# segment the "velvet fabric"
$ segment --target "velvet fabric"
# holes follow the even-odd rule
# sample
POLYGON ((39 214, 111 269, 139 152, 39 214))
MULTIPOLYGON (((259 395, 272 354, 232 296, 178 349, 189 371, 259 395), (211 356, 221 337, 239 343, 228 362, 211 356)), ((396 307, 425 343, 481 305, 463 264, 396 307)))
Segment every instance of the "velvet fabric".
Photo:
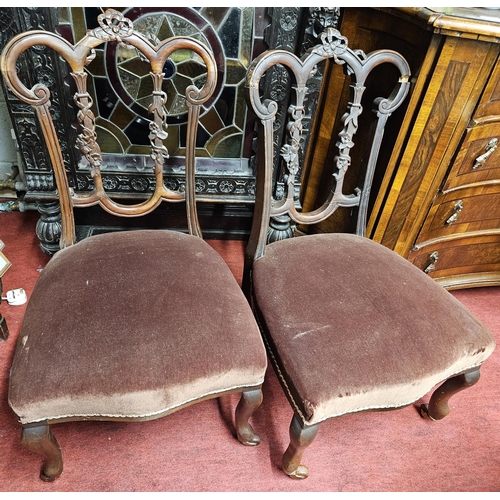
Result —
POLYGON ((13 361, 9 391, 9 403, 22 423, 71 418, 154 418, 198 399, 231 390, 262 385, 268 360, 259 330, 247 301, 233 275, 219 254, 200 238, 172 231, 143 230, 117 232, 93 236, 57 253, 42 272, 30 297, 13 361))
POLYGON ((305 425, 313 425, 331 417, 363 410, 393 408, 410 404, 424 395, 440 382, 456 374, 481 365, 496 347, 493 336, 471 313, 448 292, 417 268, 394 252, 371 240, 353 235, 337 233, 305 236, 279 241, 268 245, 264 256, 256 261, 253 268, 253 299, 281 381, 293 406, 305 425))

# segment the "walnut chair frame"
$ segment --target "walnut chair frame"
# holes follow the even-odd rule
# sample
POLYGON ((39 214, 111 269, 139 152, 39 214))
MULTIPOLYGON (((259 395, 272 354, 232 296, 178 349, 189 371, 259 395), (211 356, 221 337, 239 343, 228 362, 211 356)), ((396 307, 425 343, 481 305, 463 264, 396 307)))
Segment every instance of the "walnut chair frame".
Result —
MULTIPOLYGON (((169 38, 154 45, 142 34, 134 30, 133 23, 117 10, 109 9, 98 16, 99 27, 89 31, 75 46, 56 34, 43 31, 32 31, 17 35, 5 47, 1 60, 2 74, 10 90, 20 99, 33 107, 40 122, 50 155, 62 213, 61 250, 52 258, 35 286, 16 347, 9 389, 9 402, 23 424, 22 443, 30 449, 41 454, 44 460, 40 476, 44 481, 52 481, 62 473, 63 463, 61 449, 49 426, 54 423, 82 420, 137 421, 159 418, 196 402, 230 393, 242 393, 235 415, 236 436, 245 445, 257 445, 261 441, 248 421, 262 401, 261 387, 267 363, 265 348, 248 302, 229 269, 215 251, 203 240, 197 217, 195 198, 195 149, 198 120, 201 107, 210 97, 216 85, 217 74, 215 60, 209 48, 196 39, 183 36, 169 38), (159 247, 155 255, 161 259, 170 252, 168 241, 179 241, 181 252, 172 258, 184 261, 185 256, 191 254, 185 267, 175 279, 182 280, 195 260, 204 258, 220 267, 213 272, 224 281, 218 284, 219 289, 230 289, 233 295, 216 299, 222 302, 233 302, 231 311, 213 311, 208 313, 216 325, 220 323, 220 315, 241 316, 245 324, 235 329, 247 330, 246 336, 233 341, 229 338, 235 332, 211 331, 209 343, 226 351, 230 342, 234 352, 241 353, 241 359, 224 359, 224 353, 218 352, 213 355, 221 373, 210 372, 193 381, 194 388, 184 395, 190 384, 185 380, 170 390, 181 394, 169 399, 169 392, 160 388, 151 391, 137 387, 136 374, 131 377, 124 376, 135 369, 129 364, 143 347, 141 340, 151 336, 166 337, 175 327, 166 315, 163 328, 161 320, 156 333, 140 327, 130 334, 133 347, 128 351, 124 348, 102 359, 102 364, 116 363, 122 373, 117 376, 129 380, 132 393, 123 395, 121 409, 106 410, 107 397, 116 399, 116 388, 105 389, 111 394, 99 394, 87 397, 86 377, 74 382, 81 385, 74 397, 95 402, 96 408, 69 410, 65 407, 73 394, 62 394, 57 402, 48 395, 43 395, 44 401, 23 401, 32 397, 25 385, 37 384, 37 392, 57 392, 57 387, 50 386, 50 365, 34 376, 42 379, 37 383, 24 374, 27 384, 19 375, 25 368, 28 356, 43 348, 43 343, 32 344, 33 338, 48 333, 40 330, 46 315, 31 321, 34 298, 43 294, 37 288, 41 280, 47 281, 65 254, 71 268, 71 251, 90 252, 103 235, 92 236, 80 242, 76 241, 73 208, 99 205, 109 213, 126 217, 135 217, 149 213, 164 201, 186 203, 189 235, 160 230, 118 231, 118 254, 130 247, 138 256, 156 233, 159 247), (102 155, 98 144, 91 97, 87 90, 85 68, 95 56, 94 48, 104 43, 116 43, 126 49, 139 51, 143 59, 150 62, 153 91, 149 111, 151 115, 150 128, 151 155, 156 182, 154 193, 146 201, 129 205, 119 203, 109 197, 104 188, 101 173, 102 155), (77 89, 74 98, 78 110, 77 119, 81 131, 76 144, 90 164, 94 185, 93 192, 75 193, 68 183, 61 150, 50 112, 50 90, 40 82, 29 89, 20 81, 16 69, 20 55, 30 47, 44 45, 57 51, 68 63, 77 89), (166 96, 162 89, 164 64, 174 51, 191 50, 206 67, 206 80, 201 90, 193 85, 187 88, 185 96, 188 110, 185 192, 175 192, 165 188, 163 180, 163 165, 169 153, 163 143, 167 135, 166 96), (138 407, 127 412, 130 400, 138 399, 138 407), (140 233, 129 246, 127 242, 134 233, 140 233), (249 363, 244 359, 249 356, 255 358, 249 363), (29 323, 36 323, 28 333, 29 323)), ((158 365, 163 370, 183 362, 188 373, 210 356, 195 349, 204 349, 199 331, 181 332, 183 338, 191 338, 192 348, 177 358, 169 350, 175 351, 175 346, 161 345, 167 362, 162 360, 163 352, 158 355, 158 365)), ((125 342, 123 332, 112 332, 108 345, 111 350, 125 342)), ((197 276, 199 289, 206 287, 206 295, 218 295, 219 291, 210 290, 211 281, 197 276)), ((96 296, 88 300, 88 316, 93 317, 97 306, 104 298, 96 296)), ((93 348, 76 337, 75 356, 93 348)), ((96 370, 105 369, 90 361, 89 377, 95 383, 106 384, 106 380, 94 381, 96 370)), ((52 347, 62 346, 61 356, 69 341, 62 331, 61 337, 52 347)), ((143 261, 131 262, 141 274, 141 266, 148 267, 153 263, 143 261)), ((123 268, 124 288, 130 284, 128 270, 123 268)), ((119 312, 123 310, 125 299, 116 301, 119 312)), ((113 236, 99 245, 107 252, 107 241, 117 239, 113 236)), ((171 297, 179 295, 173 283, 171 297)), ((96 274, 106 273, 106 269, 97 267, 96 274)), ((67 362, 72 366, 80 361, 76 358, 67 362)), ((157 311, 165 306, 156 300, 157 311)), ((150 377, 149 369, 146 365, 144 377, 150 377)), ((164 275, 162 286, 170 286, 164 275)), ((149 292, 147 283, 141 292, 149 292)), ((168 262, 168 255, 158 267, 168 262)), ((189 322, 189 309, 184 316, 189 322)))
POLYGON ((494 338, 462 305, 430 278, 395 253, 365 237, 366 217, 370 190, 387 120, 405 99, 410 87, 410 70, 402 55, 390 50, 376 51, 367 55, 348 47, 347 39, 331 27, 321 35, 321 42, 300 59, 285 50, 271 50, 260 55, 249 68, 246 85, 248 100, 259 120, 257 188, 253 227, 246 254, 244 288, 256 314, 273 366, 294 412, 290 428, 290 444, 283 457, 283 469, 291 478, 308 478, 308 468, 301 463, 303 453, 313 440, 322 421, 353 412, 397 408, 414 403, 440 383, 427 404, 420 405, 421 415, 438 421, 449 413, 448 401, 450 396, 478 382, 481 363, 494 351, 494 338), (351 98, 342 120, 343 127, 338 137, 333 186, 327 200, 319 208, 307 213, 297 207, 294 190, 302 143, 302 120, 309 76, 323 60, 343 66, 347 77, 351 77, 351 98), (352 195, 343 193, 344 176, 350 164, 367 77, 374 68, 383 64, 393 65, 400 74, 391 96, 374 100, 376 116, 369 157, 359 186, 352 195), (276 202, 272 194, 273 162, 276 145, 273 139, 273 127, 277 110, 276 101, 262 100, 259 86, 262 76, 275 65, 284 65, 295 80, 295 103, 289 107, 288 142, 281 147, 281 155, 288 171, 284 197, 276 202), (274 241, 269 226, 271 218, 287 216, 297 224, 310 225, 328 218, 339 207, 357 207, 356 234, 310 234, 274 241), (349 299, 355 305, 348 309, 349 299), (414 368, 405 371, 405 364, 414 368), (407 322, 406 315, 415 319, 407 322))

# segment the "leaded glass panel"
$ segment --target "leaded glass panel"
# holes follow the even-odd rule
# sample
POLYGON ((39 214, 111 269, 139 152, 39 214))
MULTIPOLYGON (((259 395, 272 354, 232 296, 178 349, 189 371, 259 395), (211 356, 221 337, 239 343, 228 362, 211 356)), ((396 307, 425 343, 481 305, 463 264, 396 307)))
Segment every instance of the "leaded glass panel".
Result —
MULTIPOLYGON (((244 84, 245 74, 253 54, 255 9, 251 7, 203 7, 199 8, 179 7, 134 7, 120 9, 134 23, 134 27, 155 43, 170 36, 185 35, 194 37, 211 47, 216 58, 219 75, 218 84, 213 97, 201 113, 197 144, 197 170, 200 178, 199 194, 207 196, 221 194, 244 199, 253 197, 254 176, 249 164, 251 144, 245 131, 247 124, 244 84)), ((96 50, 96 58, 88 67, 90 92, 96 105, 96 129, 104 160, 103 171, 109 171, 109 186, 125 194, 146 192, 152 189, 153 177, 148 170, 150 148, 148 107, 150 103, 151 78, 149 74, 149 65, 135 49, 131 51, 112 44, 104 44, 96 50), (131 182, 131 176, 125 174, 139 174, 142 182, 131 182)), ((178 51, 164 69, 166 77, 163 88, 167 95, 167 102, 169 134, 165 144, 169 151, 170 159, 165 168, 172 188, 180 182, 175 175, 183 168, 184 144, 187 111, 184 96, 185 87, 192 84, 201 86, 205 77, 203 62, 188 51, 178 51)), ((59 7, 58 12, 61 34, 72 41, 79 39, 87 30, 95 27, 99 8, 59 7)), ((78 189, 87 190, 91 182, 88 166, 84 158, 78 166, 78 189)))

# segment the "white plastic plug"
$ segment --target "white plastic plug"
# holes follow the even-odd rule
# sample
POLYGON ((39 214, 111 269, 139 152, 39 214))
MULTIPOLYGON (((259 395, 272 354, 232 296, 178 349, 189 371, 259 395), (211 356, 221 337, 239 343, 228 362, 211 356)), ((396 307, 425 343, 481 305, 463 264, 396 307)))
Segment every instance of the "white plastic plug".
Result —
POLYGON ((27 296, 25 290, 21 288, 17 289, 11 290, 7 292, 6 297, 2 297, 2 300, 7 300, 10 306, 11 305, 21 305, 27 302, 27 296))

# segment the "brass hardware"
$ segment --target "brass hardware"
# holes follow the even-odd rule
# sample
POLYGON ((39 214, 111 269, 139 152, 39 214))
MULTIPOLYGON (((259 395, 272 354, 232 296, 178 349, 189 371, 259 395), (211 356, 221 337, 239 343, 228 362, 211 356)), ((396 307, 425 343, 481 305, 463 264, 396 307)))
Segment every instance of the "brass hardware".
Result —
POLYGON ((496 138, 492 138, 488 143, 485 148, 486 152, 475 159, 474 163, 472 168, 475 169, 482 166, 495 150, 497 149, 498 145, 498 139, 496 138))
POLYGON ((0 181, 0 191, 7 190, 14 191, 16 187, 16 184, 14 179, 8 179, 4 181, 0 181))
POLYGON ((435 269, 435 266, 439 258, 439 256, 438 251, 433 251, 429 256, 429 257, 430 262, 424 270, 424 274, 425 272, 427 274, 435 269))
POLYGON ((462 200, 458 200, 455 204, 453 210, 453 214, 445 221, 445 225, 448 226, 457 221, 458 215, 463 209, 463 202, 462 200))

